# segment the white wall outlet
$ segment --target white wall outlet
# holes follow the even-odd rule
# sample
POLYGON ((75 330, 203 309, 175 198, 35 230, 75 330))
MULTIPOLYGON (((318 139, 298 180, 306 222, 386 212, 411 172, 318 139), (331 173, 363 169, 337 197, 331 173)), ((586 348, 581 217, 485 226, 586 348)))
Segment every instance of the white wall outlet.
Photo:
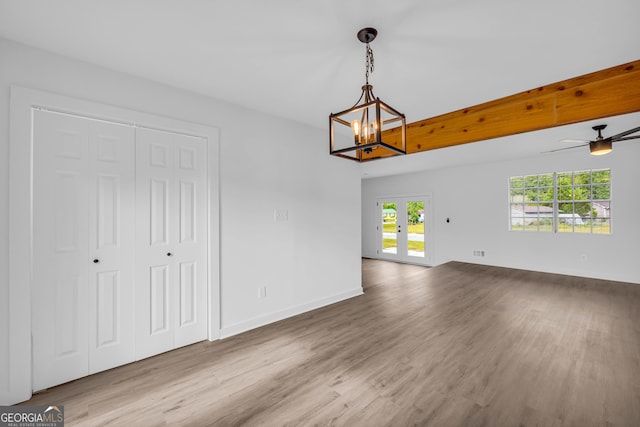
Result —
POLYGON ((286 209, 276 209, 274 212, 274 219, 276 222, 287 221, 288 221, 288 210, 286 209))
POLYGON ((483 250, 473 250, 473 256, 478 257, 484 257, 485 255, 485 251, 483 250))
POLYGON ((581 254, 580 256, 580 260, 582 263, 586 263, 588 259, 587 254, 581 254))

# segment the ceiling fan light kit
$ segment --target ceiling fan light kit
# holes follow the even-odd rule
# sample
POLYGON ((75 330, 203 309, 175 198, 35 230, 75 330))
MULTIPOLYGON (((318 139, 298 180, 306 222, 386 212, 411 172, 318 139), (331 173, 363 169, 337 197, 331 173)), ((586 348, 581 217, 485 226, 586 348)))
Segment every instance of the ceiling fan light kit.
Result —
POLYGON ((591 127, 594 131, 598 132, 596 139, 589 141, 568 139, 563 141, 570 142, 583 142, 583 144, 549 151, 546 152, 554 152, 577 148, 589 145, 590 153, 592 155, 604 155, 610 153, 613 148, 613 142, 617 142, 622 141, 636 139, 640 138, 640 135, 631 135, 640 132, 640 126, 606 138, 602 137, 602 132, 607 126, 606 124, 602 124, 591 127))
POLYGON ((589 143, 590 153, 592 155, 604 155, 610 153, 612 150, 612 140, 601 140, 599 141, 593 141, 589 143))
POLYGON ((404 115, 375 96, 373 92, 373 87, 369 82, 369 75, 374 71, 374 63, 373 52, 368 44, 377 37, 377 30, 373 28, 363 28, 357 34, 358 40, 366 45, 366 63, 365 82, 359 99, 351 108, 329 116, 330 128, 330 154, 359 162, 363 162, 393 156, 406 154, 406 120, 404 115), (391 133, 400 133, 399 143, 390 144, 383 141, 383 134, 386 130, 391 133))
POLYGON ((601 132, 607 127, 606 123, 601 125, 597 125, 592 127, 593 130, 598 132, 598 135, 596 139, 592 141, 589 141, 590 155, 604 155, 610 153, 612 150, 612 138, 603 138, 601 132))

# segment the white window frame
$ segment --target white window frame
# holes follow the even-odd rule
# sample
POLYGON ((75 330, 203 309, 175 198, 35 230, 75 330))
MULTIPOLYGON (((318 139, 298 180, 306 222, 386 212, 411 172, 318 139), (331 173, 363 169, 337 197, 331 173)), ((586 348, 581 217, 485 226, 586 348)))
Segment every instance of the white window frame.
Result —
MULTIPOLYGON (((593 169, 522 175, 512 176, 508 178, 508 207, 509 211, 508 222, 509 231, 518 232, 534 232, 543 233, 550 232, 564 234, 573 234, 608 235, 612 235, 612 218, 611 214, 612 194, 612 189, 611 168, 601 168, 599 169, 593 169), (553 188, 553 199, 550 201, 543 201, 539 200, 528 202, 538 204, 551 204, 553 209, 552 214, 553 225, 551 230, 541 229, 539 223, 536 230, 526 228, 526 212, 522 212, 522 217, 513 216, 513 211, 514 205, 520 204, 512 201, 512 182, 514 178, 521 178, 525 183, 527 177, 538 176, 551 175, 553 179, 552 190, 553 188), (571 174, 572 177, 577 174, 600 172, 609 171, 609 199, 593 199, 591 190, 589 199, 581 200, 577 201, 573 199, 569 201, 559 200, 558 181, 558 176, 561 175, 571 174), (606 202, 609 206, 609 214, 608 218, 609 229, 609 233, 594 233, 594 227, 593 220, 590 221, 590 227, 588 232, 583 229, 576 229, 576 224, 572 222, 571 230, 560 230, 560 223, 564 214, 560 212, 559 206, 564 203, 588 203, 592 204, 595 202, 606 202), (516 221, 520 217, 523 221, 522 228, 514 228, 514 218, 516 221)), ((575 187, 582 187, 587 185, 591 188, 595 185, 591 179, 589 184, 575 184, 572 179, 571 186, 572 192, 575 187)), ((540 186, 538 183, 537 189, 548 188, 550 186, 540 186)), ((541 219, 539 210, 536 217, 538 221, 541 219)), ((523 200, 521 203, 523 206, 528 203, 523 200)), ((572 217, 577 214, 571 213, 572 217)), ((522 187, 524 193, 525 186, 522 187)))

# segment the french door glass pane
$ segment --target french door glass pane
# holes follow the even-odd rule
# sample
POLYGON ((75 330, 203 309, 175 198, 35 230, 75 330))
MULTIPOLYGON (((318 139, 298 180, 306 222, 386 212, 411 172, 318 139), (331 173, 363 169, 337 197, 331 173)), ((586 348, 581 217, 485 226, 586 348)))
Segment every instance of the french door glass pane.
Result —
POLYGON ((407 252, 408 256, 419 257, 424 257, 425 255, 424 249, 425 245, 424 238, 425 211, 424 206, 424 201, 408 201, 406 206, 407 218, 407 252))
POLYGON ((396 203, 390 202, 385 202, 380 205, 382 205, 381 219, 382 218, 381 230, 382 234, 382 247, 383 253, 392 254, 397 254, 397 208, 396 203))

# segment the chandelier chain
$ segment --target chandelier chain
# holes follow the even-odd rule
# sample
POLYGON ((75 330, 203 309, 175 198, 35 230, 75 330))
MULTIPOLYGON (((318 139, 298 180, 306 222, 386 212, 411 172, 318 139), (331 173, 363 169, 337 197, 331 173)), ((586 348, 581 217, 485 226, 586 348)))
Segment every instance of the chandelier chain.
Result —
POLYGON ((374 58, 372 49, 370 47, 369 43, 366 43, 366 71, 365 75, 366 79, 366 83, 368 86, 369 82, 368 80, 370 75, 374 70, 374 58))

